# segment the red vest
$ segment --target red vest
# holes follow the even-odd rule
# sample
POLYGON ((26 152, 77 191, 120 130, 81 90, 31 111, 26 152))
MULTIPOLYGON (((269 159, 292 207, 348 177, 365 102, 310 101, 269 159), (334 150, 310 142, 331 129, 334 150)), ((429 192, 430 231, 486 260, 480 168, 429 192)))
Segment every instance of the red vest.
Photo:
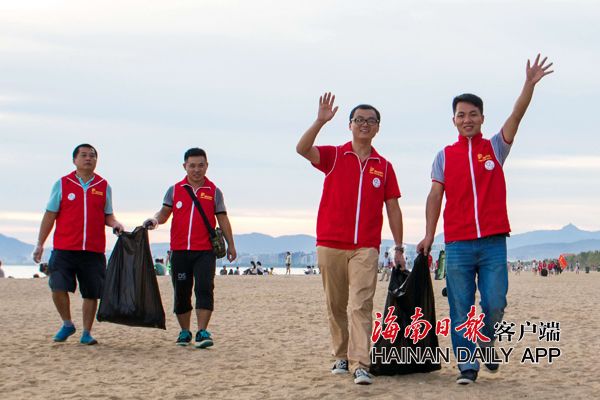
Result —
POLYGON ((88 251, 102 253, 106 252, 105 225, 105 207, 108 182, 96 174, 93 181, 85 192, 74 172, 61 178, 61 195, 60 208, 56 220, 56 227, 54 235, 54 249, 65 250, 88 251))
POLYGON ((502 166, 498 161, 490 141, 486 139, 480 133, 471 138, 460 136, 458 141, 444 149, 445 161, 444 173, 446 202, 444 213, 444 226, 445 242, 464 240, 471 240, 498 234, 506 234, 510 232, 506 203, 506 186, 502 166))
MULTIPOLYGON (((170 242, 171 250, 212 250, 212 246, 209 240, 210 236, 203 220, 184 186, 192 186, 188 183, 187 177, 173 186, 173 215, 170 234, 170 242)), ((210 224, 214 228, 216 227, 215 208, 215 203, 216 187, 209 179, 205 177, 205 182, 203 186, 194 191, 210 224)))
POLYGON ((390 163, 378 154, 374 148, 369 158, 362 165, 358 156, 352 149, 352 143, 348 141, 345 145, 335 147, 327 146, 319 147, 321 156, 321 164, 316 166, 326 174, 317 220, 317 245, 341 249, 353 249, 367 247, 372 247, 379 250, 383 220, 382 206, 387 199, 401 197, 395 175, 390 163), (329 161, 330 156, 335 158, 329 161))

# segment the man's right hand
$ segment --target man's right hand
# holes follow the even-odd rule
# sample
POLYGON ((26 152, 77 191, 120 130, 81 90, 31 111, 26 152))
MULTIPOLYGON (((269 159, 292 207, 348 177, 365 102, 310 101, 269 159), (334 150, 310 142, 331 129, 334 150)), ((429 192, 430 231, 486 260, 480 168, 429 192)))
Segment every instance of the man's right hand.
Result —
POLYGON ((320 96, 319 103, 319 108, 318 113, 317 120, 323 124, 331 120, 335 115, 338 110, 338 106, 333 107, 335 99, 335 95, 332 95, 330 92, 326 92, 323 96, 320 96))
POLYGON ((156 218, 152 217, 144 221, 142 225, 143 227, 148 229, 151 230, 155 229, 158 225, 158 221, 156 218))
POLYGON ((33 260, 36 264, 41 262, 41 260, 43 252, 43 246, 39 245, 37 245, 34 249, 32 256, 33 260))
POLYGON ((431 251, 432 243, 433 245, 434 238, 425 237, 422 241, 418 243, 417 248, 417 253, 422 253, 426 256, 428 256, 431 251))

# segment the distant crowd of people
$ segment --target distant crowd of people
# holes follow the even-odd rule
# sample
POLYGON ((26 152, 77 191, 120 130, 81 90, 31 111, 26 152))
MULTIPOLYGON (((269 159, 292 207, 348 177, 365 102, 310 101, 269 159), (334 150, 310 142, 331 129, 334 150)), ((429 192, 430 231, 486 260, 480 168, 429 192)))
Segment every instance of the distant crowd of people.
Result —
MULTIPOLYGON (((532 272, 534 275, 543 277, 555 275, 559 275, 566 271, 574 272, 578 275, 582 268, 579 261, 576 261, 572 263, 561 263, 559 259, 547 259, 543 260, 535 260, 527 262, 523 262, 519 260, 508 264, 509 271, 514 273, 519 276, 522 271, 532 272)), ((587 266, 583 268, 587 274, 592 270, 600 271, 600 266, 593 267, 587 266)))

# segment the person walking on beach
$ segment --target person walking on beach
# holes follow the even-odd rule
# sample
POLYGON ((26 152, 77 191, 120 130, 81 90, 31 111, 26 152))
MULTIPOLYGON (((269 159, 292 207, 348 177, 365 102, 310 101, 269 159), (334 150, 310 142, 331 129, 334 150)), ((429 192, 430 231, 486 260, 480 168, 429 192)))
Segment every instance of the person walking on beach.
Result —
POLYGON ((286 270, 285 275, 291 275, 291 264, 292 260, 291 253, 288 251, 286 254, 285 260, 285 264, 286 270))
POLYGON ((211 226, 215 229, 217 221, 227 242, 227 258, 231 263, 236 257, 236 253, 231 225, 227 213, 222 192, 206 175, 208 164, 206 152, 199 148, 191 148, 185 152, 183 167, 187 173, 184 179, 169 187, 164 197, 162 207, 153 217, 146 220, 143 225, 151 229, 163 224, 173 215, 170 232, 171 274, 174 291, 174 311, 181 329, 175 344, 182 346, 188 346, 192 340, 192 334, 190 330, 192 309, 191 296, 193 287, 196 300, 195 305, 198 330, 195 336, 195 348, 213 347, 214 341, 207 328, 214 309, 214 280, 216 268, 216 257, 213 251, 208 230, 200 213, 196 208, 190 189, 199 202, 211 226))
MULTIPOLYGON (((447 270, 447 288, 451 322, 451 337, 455 355, 458 347, 467 348, 473 355, 476 345, 455 329, 465 322, 468 314, 475 301, 475 290, 479 287, 481 308, 484 314, 484 325, 481 331, 490 341, 478 343, 482 347, 494 347, 494 324, 501 321, 504 313, 508 284, 506 238, 510 231, 506 203, 506 185, 502 166, 509 153, 519 125, 530 103, 535 85, 545 76, 554 71, 549 70, 552 63, 546 65, 546 57, 541 62, 539 54, 532 66, 528 59, 524 87, 501 131, 488 140, 483 138, 481 128, 484 120, 482 99, 472 94, 463 94, 453 98, 453 122, 459 132, 458 141, 438 153, 434 161, 432 171, 432 186, 426 202, 426 237, 417 245, 417 251, 428 254, 431 250, 443 198, 445 192, 444 228, 447 270)), ((460 375, 456 381, 460 384, 469 384, 476 380, 479 368, 479 362, 459 363, 460 375)), ((497 372, 499 365, 495 363, 485 363, 489 371, 497 372)))
POLYGON ((393 267, 393 263, 390 257, 388 252, 385 252, 384 255, 383 263, 382 272, 381 278, 378 280, 383 281, 384 279, 388 282, 391 275, 391 271, 393 267))
POLYGON ((54 185, 41 222, 37 243, 32 255, 35 263, 39 263, 42 259, 44 243, 56 223, 53 241, 53 249, 48 263, 49 283, 54 304, 63 322, 62 326, 52 339, 56 342, 63 342, 77 331, 71 317, 69 292, 74 292, 78 282, 82 299, 83 331, 79 342, 83 344, 93 345, 98 342, 90 335, 99 300, 102 294, 106 267, 105 253, 106 249, 105 226, 111 227, 116 234, 124 230, 123 225, 114 217, 112 205, 112 190, 107 181, 95 172, 98 154, 95 148, 88 144, 81 144, 74 149, 72 157, 76 170, 58 180, 54 185))
POLYGON ((2 262, 0 259, 0 278, 5 278, 5 273, 3 269, 2 268, 2 262))
POLYGON ((404 266, 404 258, 402 213, 399 204, 400 191, 392 165, 372 147, 372 142, 379 130, 380 112, 373 106, 362 104, 351 110, 349 117, 349 128, 352 133, 352 140, 340 146, 313 146, 316 138, 323 126, 333 118, 338 110, 334 105, 335 96, 329 92, 320 97, 317 118, 299 140, 296 150, 316 168, 325 174, 324 186, 317 219, 317 259, 321 271, 326 300, 333 355, 336 359, 332 369, 333 374, 346 374, 350 368, 356 384, 371 384, 372 379, 368 372, 370 365, 370 336, 372 324, 373 297, 376 289, 379 251, 383 221, 382 209, 385 203, 390 226, 395 243, 394 254, 395 263, 404 266), (351 316, 348 322, 348 310, 351 316))

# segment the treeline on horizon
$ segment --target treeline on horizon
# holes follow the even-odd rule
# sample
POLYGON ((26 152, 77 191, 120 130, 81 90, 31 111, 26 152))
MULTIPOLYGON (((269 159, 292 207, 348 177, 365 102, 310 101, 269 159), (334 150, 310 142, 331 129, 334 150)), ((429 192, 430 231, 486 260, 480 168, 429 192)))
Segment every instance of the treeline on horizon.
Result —
POLYGON ((574 265, 578 260, 581 267, 590 266, 600 266, 600 251, 590 251, 588 252, 584 252, 574 255, 566 255, 565 258, 569 265, 574 265))

